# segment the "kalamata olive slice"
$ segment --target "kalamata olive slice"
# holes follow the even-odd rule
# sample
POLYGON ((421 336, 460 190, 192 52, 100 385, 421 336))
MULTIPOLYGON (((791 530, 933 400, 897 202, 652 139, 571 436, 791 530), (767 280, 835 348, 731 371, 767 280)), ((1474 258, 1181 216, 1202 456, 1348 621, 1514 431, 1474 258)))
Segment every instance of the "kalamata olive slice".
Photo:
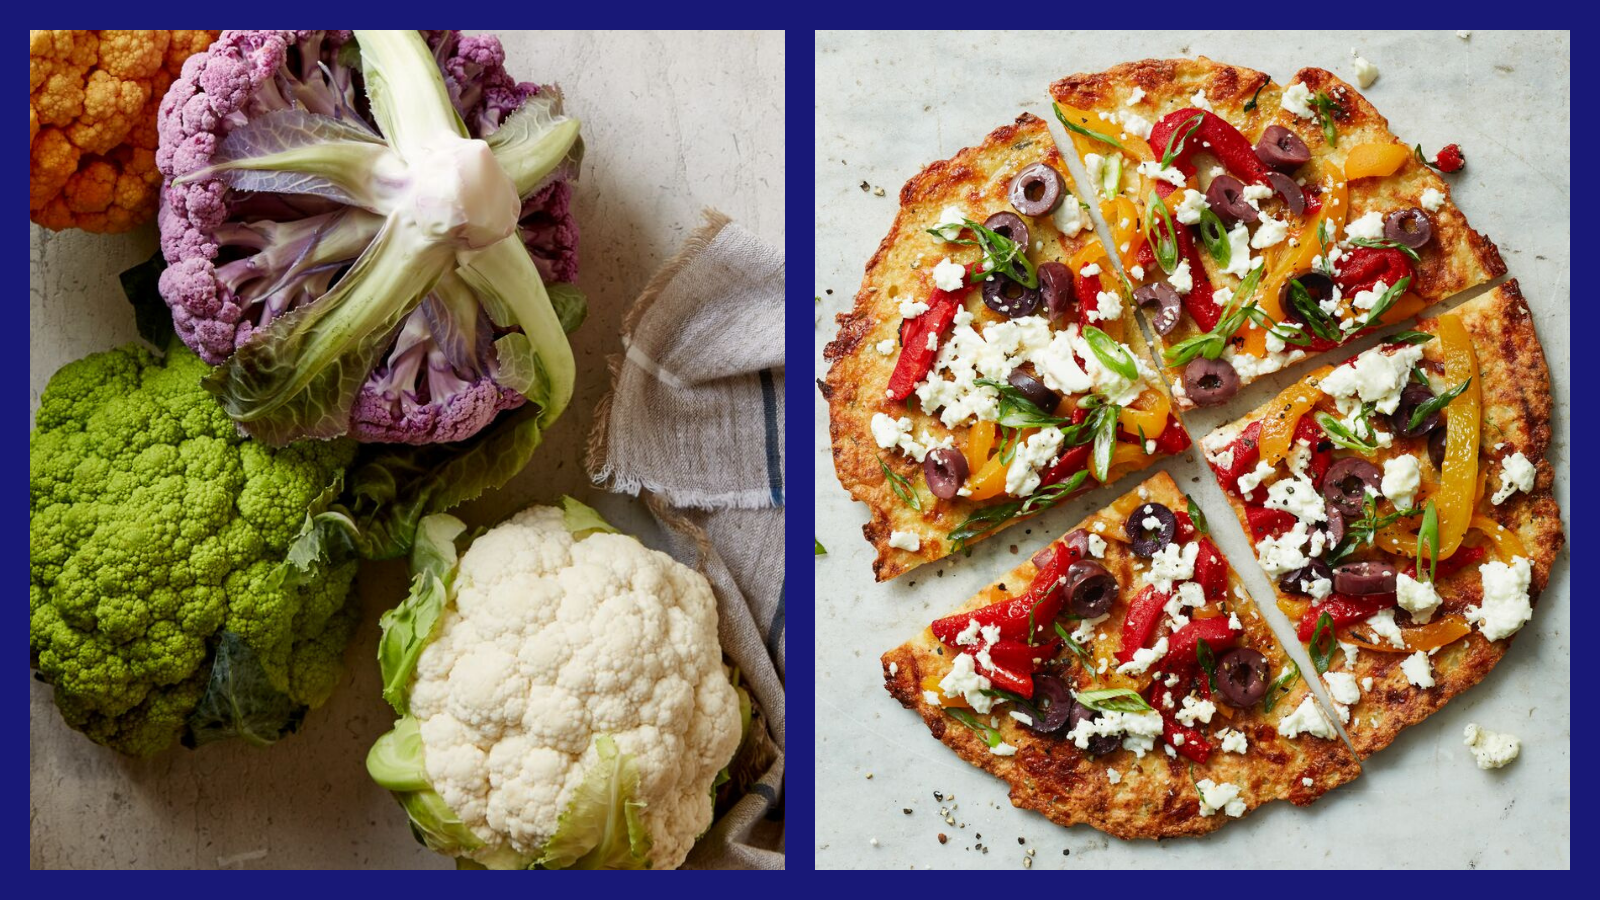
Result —
POLYGON ((1262 163, 1273 168, 1290 169, 1297 167, 1310 160, 1310 152, 1305 142, 1284 126, 1272 125, 1265 129, 1261 138, 1255 146, 1255 153, 1262 163))
POLYGON ((1432 233, 1431 222, 1424 211, 1415 207, 1391 212, 1385 217, 1384 234, 1387 240, 1394 241, 1413 249, 1420 248, 1430 241, 1432 233))
POLYGON ((1329 505, 1335 508, 1344 515, 1354 517, 1362 514, 1368 489, 1378 495, 1381 482, 1381 473, 1372 463, 1357 457, 1344 457, 1333 462, 1326 473, 1322 487, 1322 492, 1329 505))
POLYGON ((1271 172, 1266 175, 1267 182, 1284 202, 1289 212, 1297 216, 1304 212, 1306 205, 1304 193, 1301 187, 1290 177, 1280 172, 1271 172))
POLYGON ((1062 176, 1046 163, 1038 162, 1025 167, 1012 179, 1008 194, 1010 202, 1019 213, 1035 217, 1050 214, 1060 203, 1065 193, 1062 176))
POLYGON ((1307 565, 1281 575, 1278 582, 1280 589, 1286 592, 1302 595, 1308 595, 1305 585, 1320 579, 1332 580, 1332 570, 1326 563, 1318 559, 1312 559, 1307 565))
POLYGON ((1125 523, 1125 530, 1129 537, 1131 550, 1137 557, 1150 558, 1174 540, 1177 528, 1177 520, 1169 508, 1159 503, 1145 503, 1134 510, 1125 523))
MULTIPOLYGON (((1115 751, 1121 745, 1121 741, 1115 735, 1096 735, 1089 738, 1087 751, 1090 756, 1098 756, 1115 751)), ((1101 718, 1101 713, 1079 703, 1074 699, 1068 718, 1067 731, 1069 735, 1083 721, 1093 721, 1101 718)))
POLYGON ((1446 451, 1447 428, 1439 428, 1430 433, 1428 444, 1428 453, 1436 468, 1442 469, 1446 451))
POLYGON ((1403 389, 1400 400, 1394 413, 1389 416, 1390 423, 1395 433, 1400 436, 1413 437, 1429 433, 1439 426, 1441 418, 1440 412, 1436 410, 1423 419, 1415 430, 1410 427, 1412 417, 1418 407, 1435 397, 1434 393, 1429 387, 1413 381, 1403 389))
POLYGON ((1208 359, 1202 356, 1191 361, 1184 369, 1184 385, 1187 396, 1199 406, 1208 406, 1223 403, 1232 397, 1239 390, 1240 382, 1237 372, 1228 361, 1221 359, 1208 359))
POLYGON ((1015 388, 1030 402, 1047 414, 1053 414, 1060 401, 1059 396, 1048 388, 1039 380, 1019 367, 1011 371, 1007 379, 1008 383, 1015 388))
POLYGON ((1032 676, 1034 691, 1030 709, 1025 710, 1032 720, 1032 724, 1024 726, 1036 733, 1046 735, 1060 731, 1068 722, 1072 709, 1076 702, 1066 682, 1058 676, 1050 673, 1037 673, 1032 676))
POLYGON ((1357 596, 1388 593, 1396 590, 1396 567, 1391 563, 1379 561, 1360 561, 1343 564, 1333 569, 1334 589, 1339 593, 1357 596))
POLYGON ((1038 309, 1041 299, 1041 291, 1037 288, 1028 288, 1006 276, 999 274, 992 274, 983 284, 983 296, 986 305, 996 312, 1011 318, 1031 315, 1038 309))
POLYGON ((1259 212, 1242 198, 1243 183, 1232 175, 1222 174, 1212 180, 1206 192, 1207 203, 1227 227, 1231 227, 1238 222, 1256 223, 1259 218, 1259 212))
POLYGON ((1071 270, 1063 263, 1055 261, 1040 263, 1037 268, 1041 295, 1048 319, 1054 322, 1070 316, 1076 298, 1074 290, 1071 270))
POLYGON ((1229 651, 1217 662, 1216 671, 1217 688, 1224 701, 1233 707, 1242 708, 1251 706, 1262 699, 1270 683, 1270 667, 1264 655, 1252 648, 1240 647, 1229 651))
POLYGON ((1168 284, 1162 281, 1142 286, 1135 290, 1133 295, 1135 300, 1141 307, 1148 308, 1154 307, 1155 311, 1151 318, 1151 327, 1160 335, 1168 335, 1177 324, 1181 311, 1181 299, 1177 292, 1168 284))
POLYGON ((1344 514, 1325 498, 1325 508, 1326 522, 1321 525, 1326 537, 1324 546, 1330 550, 1338 545, 1345 535, 1346 526, 1344 514))
POLYGON ((1105 614, 1119 596, 1119 583, 1100 562, 1092 560, 1080 560, 1069 567, 1066 574, 1066 605, 1073 614, 1086 618, 1092 618, 1105 614))
POLYGON ((1080 528, 1068 533, 1063 539, 1063 543, 1069 552, 1074 553, 1076 559, 1085 559, 1090 557, 1089 544, 1089 531, 1080 528))
POLYGON ((1028 227, 1020 217, 1014 213, 1008 212, 997 212, 984 221, 984 226, 990 230, 1018 244, 1024 253, 1031 249, 1028 227))
POLYGON ((1280 294, 1280 305, 1290 319, 1306 324, 1306 318, 1292 300, 1294 293, 1294 285, 1298 284, 1316 305, 1329 299, 1333 295, 1334 285, 1330 277, 1320 272, 1306 272, 1285 281, 1280 294))
POLYGON ((956 449, 947 447, 939 447, 929 451, 925 457, 923 464, 925 478, 931 493, 942 499, 950 499, 956 496, 959 489, 969 474, 969 467, 964 455, 956 449))

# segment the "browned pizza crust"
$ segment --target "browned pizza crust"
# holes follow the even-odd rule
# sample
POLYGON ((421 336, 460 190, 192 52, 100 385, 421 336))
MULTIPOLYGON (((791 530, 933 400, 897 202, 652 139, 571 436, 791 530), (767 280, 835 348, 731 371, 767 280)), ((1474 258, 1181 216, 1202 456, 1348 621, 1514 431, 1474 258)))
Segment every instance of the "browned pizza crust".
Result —
POLYGON ((1175 110, 1190 106, 1192 97, 1202 89, 1217 113, 1247 135, 1259 135, 1269 113, 1277 107, 1279 89, 1265 73, 1221 63, 1202 56, 1196 59, 1144 60, 1117 65, 1103 72, 1070 75, 1051 84, 1050 93, 1055 101, 1084 110, 1133 109, 1152 121, 1175 110), (1143 100, 1130 106, 1126 103, 1136 88, 1143 92, 1143 100), (1260 94, 1251 112, 1242 110, 1260 88, 1260 94))
MULTIPOLYGON (((1551 493, 1553 470, 1544 456, 1549 444, 1551 401, 1548 368, 1518 283, 1514 279, 1455 309, 1473 340, 1479 363, 1483 406, 1479 467, 1488 467, 1490 493, 1499 482, 1499 460, 1520 451, 1537 466, 1537 482, 1532 493, 1518 492, 1498 506, 1482 501, 1478 511, 1516 534, 1525 549, 1532 573, 1529 598, 1536 607, 1554 561, 1566 546, 1559 507, 1551 493)), ((1353 708, 1345 729, 1355 750, 1364 759, 1389 745, 1404 728, 1422 721, 1451 699, 1481 681, 1506 653, 1515 636, 1490 643, 1476 629, 1431 657, 1435 686, 1424 690, 1411 685, 1399 666, 1408 654, 1360 650, 1353 666, 1343 653, 1336 654, 1332 671, 1349 671, 1359 679, 1372 678, 1372 687, 1353 708)), ((1459 614, 1482 601, 1482 584, 1476 566, 1468 566, 1435 584, 1442 601, 1436 616, 1459 614)), ((1230 492, 1227 497, 1247 534, 1249 530, 1243 503, 1230 492)), ((1265 415, 1265 406, 1227 427, 1232 432, 1265 415)), ((1435 331, 1437 317, 1419 321, 1418 330, 1435 331)), ((1437 359, 1437 347, 1425 344, 1424 359, 1437 359)), ((1278 591, 1279 603, 1293 603, 1295 598, 1278 591)), ((1395 615, 1404 624, 1410 619, 1403 609, 1395 615)))
MULTIPOLYGON (((870 428, 875 413, 910 417, 916 431, 936 436, 952 433, 935 417, 924 414, 917 406, 886 399, 885 391, 896 357, 878 353, 874 345, 889 338, 898 341, 899 301, 908 297, 925 297, 932 289, 932 268, 946 254, 958 262, 977 258, 977 250, 943 243, 927 234, 946 205, 959 205, 969 210, 1012 211, 1007 192, 1012 176, 1026 165, 1042 161, 1058 170, 1069 185, 1071 178, 1044 121, 1025 112, 1013 123, 992 131, 981 144, 961 150, 953 158, 933 162, 903 185, 896 220, 868 264, 852 311, 838 315, 839 333, 823 350, 831 368, 817 386, 829 405, 833 457, 840 484, 867 507, 872 519, 862 526, 865 537, 878 551, 873 568, 877 581, 889 580, 919 565, 947 556, 956 546, 944 537, 976 510, 1010 498, 978 503, 960 497, 943 501, 921 490, 922 511, 913 510, 900 500, 885 477, 879 460, 915 486, 922 482, 921 466, 899 452, 879 450, 870 428), (914 531, 921 537, 917 552, 888 546, 894 531, 914 531)), ((1095 236, 1092 226, 1070 238, 1057 229, 1049 217, 1025 217, 1037 245, 1029 258, 1065 262, 1095 236)), ((1123 341, 1137 357, 1149 358, 1149 350, 1128 303, 1123 308, 1123 341)), ((994 316, 979 301, 968 300, 979 316, 994 316)), ((963 446, 967 428, 954 430, 955 446, 963 446)), ((1024 518, 1017 516, 989 536, 1024 518)), ((1077 202, 1070 192, 1063 202, 1077 202)), ((1154 389, 1165 391, 1158 378, 1154 389)))
MULTIPOLYGON (((1303 735, 1292 740, 1277 735, 1277 723, 1308 697, 1308 688, 1299 680, 1265 715, 1258 706, 1213 717, 1212 728, 1225 724, 1246 734, 1250 749, 1243 755, 1215 750, 1204 765, 1164 753, 1162 741, 1140 759, 1125 748, 1093 759, 1067 740, 1035 735, 1001 712, 992 720, 1017 752, 1010 757, 992 754, 983 739, 923 697, 923 678, 940 679, 950 668, 951 653, 926 627, 916 638, 882 656, 886 690, 902 705, 919 713, 932 734, 970 763, 1007 781, 1014 806, 1037 811, 1062 826, 1086 823, 1118 838, 1152 838, 1204 834, 1231 820, 1221 811, 1202 817, 1196 782, 1206 779, 1236 784, 1249 809, 1280 798, 1303 806, 1360 774, 1358 763, 1342 742, 1303 735), (1117 770, 1119 781, 1112 783, 1107 769, 1117 770)), ((1120 644, 1120 626, 1135 591, 1134 557, 1126 550, 1121 524, 1105 509, 1076 526, 1107 537, 1108 546, 1102 563, 1115 575, 1125 591, 1087 648, 1093 658, 1108 658, 1111 671, 1093 675, 1075 661, 1065 674, 1079 687, 1133 686, 1134 678, 1116 675, 1111 655, 1120 644)), ((1242 643, 1264 653, 1275 675, 1283 670, 1288 659, 1231 569, 1229 610, 1238 615, 1247 635, 1242 643)), ((1027 561, 964 603, 957 611, 976 608, 1024 590, 1038 571, 1027 561)), ((1167 473, 1158 473, 1136 490, 1142 497, 1181 511, 1186 499, 1167 473)))

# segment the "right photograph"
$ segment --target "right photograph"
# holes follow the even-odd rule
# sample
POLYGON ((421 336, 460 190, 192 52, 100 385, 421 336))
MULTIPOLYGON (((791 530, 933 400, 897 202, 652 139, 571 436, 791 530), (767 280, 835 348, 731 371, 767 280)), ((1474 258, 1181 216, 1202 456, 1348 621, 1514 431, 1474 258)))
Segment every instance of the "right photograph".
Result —
POLYGON ((817 868, 1570 868, 1570 558, 1562 509, 1570 507, 1570 34, 1565 32, 1086 32, 929 32, 911 37, 936 67, 909 65, 904 34, 820 31, 816 37, 816 838, 817 868))

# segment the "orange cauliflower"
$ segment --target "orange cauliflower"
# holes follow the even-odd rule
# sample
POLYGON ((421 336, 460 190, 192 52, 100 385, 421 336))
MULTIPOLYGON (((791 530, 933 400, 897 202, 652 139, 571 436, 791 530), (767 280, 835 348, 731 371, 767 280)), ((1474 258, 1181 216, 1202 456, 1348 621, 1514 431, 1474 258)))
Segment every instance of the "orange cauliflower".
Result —
POLYGON ((31 30, 30 35, 30 219, 53 230, 74 227, 94 232, 124 232, 148 220, 157 208, 162 177, 154 162, 157 145, 156 113, 162 97, 188 57, 206 49, 220 32, 199 30, 107 31, 31 30))

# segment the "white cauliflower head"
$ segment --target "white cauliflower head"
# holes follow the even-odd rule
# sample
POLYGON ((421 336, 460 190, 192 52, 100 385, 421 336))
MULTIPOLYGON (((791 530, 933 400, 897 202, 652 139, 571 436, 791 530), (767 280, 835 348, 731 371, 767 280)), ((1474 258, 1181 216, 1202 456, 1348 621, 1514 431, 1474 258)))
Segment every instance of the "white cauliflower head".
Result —
MULTIPOLYGON (((737 696, 721 665, 715 598, 703 575, 621 533, 571 533, 562 509, 532 506, 478 537, 460 558, 451 592, 453 597, 416 660, 408 711, 418 721, 426 780, 482 846, 461 854, 486 862, 510 857, 524 862, 545 855, 591 771, 617 762, 602 758, 613 743, 628 778, 637 777, 637 821, 649 839, 651 867, 676 868, 711 822, 713 782, 740 743, 741 718, 737 696)), ((575 839, 569 830, 559 837, 568 850, 575 839)))

